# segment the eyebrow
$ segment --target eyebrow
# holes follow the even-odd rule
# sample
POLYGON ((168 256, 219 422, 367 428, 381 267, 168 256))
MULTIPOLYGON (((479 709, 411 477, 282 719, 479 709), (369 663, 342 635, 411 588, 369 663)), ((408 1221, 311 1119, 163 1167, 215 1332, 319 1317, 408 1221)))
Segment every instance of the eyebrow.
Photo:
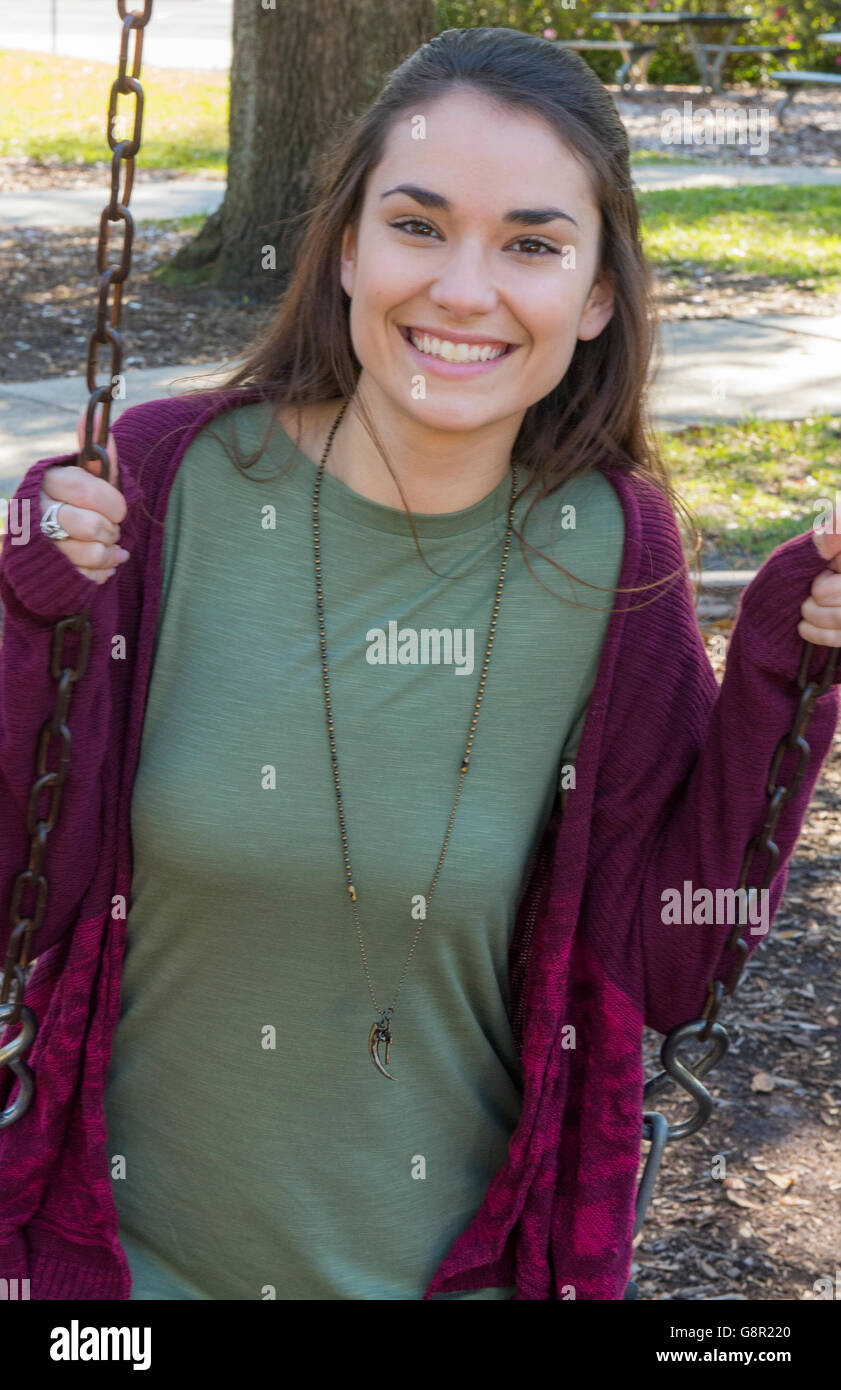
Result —
MULTIPOLYGON (((553 207, 525 208, 511 210, 504 215, 502 220, 507 223, 530 226, 543 224, 556 219, 564 219, 578 226, 574 218, 563 210, 553 207)), ((387 190, 381 196, 381 200, 393 194, 400 193, 407 195, 425 207, 438 209, 445 212, 452 212, 452 204, 442 195, 415 185, 404 183, 387 190)))

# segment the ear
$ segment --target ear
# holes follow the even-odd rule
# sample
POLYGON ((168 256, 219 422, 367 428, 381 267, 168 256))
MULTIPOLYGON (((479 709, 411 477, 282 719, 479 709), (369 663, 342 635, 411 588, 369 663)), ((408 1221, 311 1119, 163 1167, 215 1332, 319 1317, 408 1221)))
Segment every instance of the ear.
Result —
POLYGON ((345 229, 342 237, 341 268, 340 276, 342 286, 348 296, 352 297, 355 280, 356 264, 356 226, 350 223, 345 229))
POLYGON ((581 317, 577 337, 582 340, 590 340, 598 336, 612 317, 614 310, 614 291, 609 279, 603 278, 596 281, 591 289, 581 317))

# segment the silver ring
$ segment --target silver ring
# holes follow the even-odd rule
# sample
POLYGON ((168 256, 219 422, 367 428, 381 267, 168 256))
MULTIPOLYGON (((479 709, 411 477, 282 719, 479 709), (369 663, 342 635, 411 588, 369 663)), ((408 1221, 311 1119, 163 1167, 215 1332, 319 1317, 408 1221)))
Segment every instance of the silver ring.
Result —
POLYGON ((61 525, 58 520, 58 513, 64 502, 53 502, 47 508, 40 521, 40 529, 49 539, 58 540, 70 538, 69 534, 61 525))

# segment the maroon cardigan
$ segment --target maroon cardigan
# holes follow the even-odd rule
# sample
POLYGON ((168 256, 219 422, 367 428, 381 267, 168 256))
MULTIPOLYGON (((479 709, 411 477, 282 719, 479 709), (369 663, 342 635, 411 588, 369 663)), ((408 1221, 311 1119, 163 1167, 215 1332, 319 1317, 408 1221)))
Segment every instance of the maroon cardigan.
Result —
MULTIPOLYGON (((577 784, 549 822, 519 906, 509 960, 513 1031, 523 1059, 523 1108, 507 1154, 472 1221, 450 1248, 424 1294, 515 1284, 518 1299, 621 1299, 628 1281, 641 1136, 643 1026, 664 1032, 699 1015, 712 976, 727 979, 736 956, 724 950, 731 923, 666 925, 662 911, 664 889, 736 887, 746 844, 765 820, 768 763, 798 710, 799 608, 824 564, 809 531, 777 547, 744 592, 720 689, 705 651, 686 573, 643 595, 616 596, 577 757, 577 784)), ((39 481, 50 464, 76 462, 72 453, 31 466, 14 497, 30 507, 30 538, 16 546, 7 535, 0 557, 0 593, 5 611, 0 662, 0 962, 5 959, 12 882, 28 861, 26 816, 39 729, 55 707, 55 684, 48 672, 53 622, 89 604, 93 631, 88 668, 72 696, 70 770, 45 860, 49 892, 27 996, 41 1026, 29 1055, 36 1077, 36 1096, 26 1116, 0 1132, 0 1277, 29 1278, 36 1299, 127 1299, 131 1284, 109 1178, 103 1098, 118 1010, 132 870, 130 808, 160 603, 163 524, 171 484, 186 447, 210 418, 257 393, 228 391, 212 396, 175 397, 129 408, 114 425, 128 510, 121 537, 132 558, 101 587, 80 574, 39 528, 39 481), (125 659, 112 659, 113 635, 125 638, 125 659)), ((668 577, 684 560, 672 509, 654 485, 606 468, 623 506, 626 530, 620 588, 668 577)), ((816 703, 808 738, 811 752, 800 789, 783 808, 778 826, 779 866, 770 888, 770 911, 777 911, 794 845, 838 719, 840 675, 816 703)), ((17 1082, 3 1068, 0 1105, 17 1095, 17 1082)), ((830 649, 815 648, 812 673, 819 676, 830 649)), ((795 760, 787 753, 778 777, 784 782, 795 760)), ((743 927, 751 951, 763 937, 743 927)))

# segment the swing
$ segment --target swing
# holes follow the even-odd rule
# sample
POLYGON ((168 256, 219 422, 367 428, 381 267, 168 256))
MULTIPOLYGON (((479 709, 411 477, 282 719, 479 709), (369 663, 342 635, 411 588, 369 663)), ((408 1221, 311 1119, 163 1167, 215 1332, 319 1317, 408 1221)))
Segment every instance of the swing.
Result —
MULTIPOLYGON (((88 607, 54 624, 50 668, 58 687, 54 712, 39 731, 34 778, 28 802, 29 863, 14 879, 10 907, 11 933, 0 988, 0 1030, 19 1024, 20 1033, 0 1049, 0 1068, 8 1066, 21 1085, 16 1099, 0 1114, 0 1129, 12 1125, 27 1112, 34 1096, 35 1075, 24 1059, 39 1029, 37 1019, 25 1002, 25 987, 31 971, 30 946, 43 920, 47 894, 44 861, 49 833, 55 826, 70 759, 70 731, 67 724, 75 682, 84 677, 92 633, 88 607), (66 633, 77 632, 79 640, 75 665, 62 655, 66 633), (59 766, 48 771, 47 757, 53 741, 58 744, 59 766), (34 892, 34 907, 20 908, 26 889, 34 892), (40 815, 39 805, 43 792, 51 793, 46 815, 40 815)), ((110 475, 106 448, 113 383, 120 375, 124 347, 119 331, 122 288, 129 274, 134 223, 129 210, 134 158, 140 146, 144 95, 139 80, 144 29, 151 17, 152 0, 143 0, 143 11, 126 11, 126 0, 116 0, 122 27, 118 74, 110 90, 106 134, 112 154, 110 200, 101 214, 96 259, 100 280, 96 325, 89 339, 86 377, 89 394, 80 464, 99 458, 103 478, 110 475), (136 97, 131 140, 113 138, 119 94, 136 97), (107 264, 108 224, 124 223, 120 265, 107 264), (111 344, 111 385, 96 387, 96 371, 100 344, 111 344), (136 34, 130 76, 127 72, 130 32, 136 34), (94 437, 95 409, 102 406, 96 443, 94 437), (126 167, 122 196, 118 196, 122 161, 126 167)), ((749 953, 737 922, 725 946, 739 955, 727 983, 712 979, 700 1018, 672 1029, 659 1052, 663 1070, 644 1084, 642 1135, 650 1144, 636 1199, 634 1237, 641 1231, 666 1144, 693 1134, 705 1124, 712 1111, 713 1099, 701 1080, 723 1059, 729 1044, 727 1033, 717 1019, 722 1000, 735 990, 749 953), (681 1123, 669 1124, 662 1113, 645 1107, 672 1082, 694 1100, 695 1112, 681 1123), (691 1070, 679 1057, 680 1046, 691 1040, 712 1044, 691 1070)), ((748 891, 747 878, 754 857, 764 851, 768 856, 760 891, 768 887, 780 854, 772 837, 784 803, 797 792, 810 752, 805 737, 816 699, 832 685, 840 648, 831 651, 820 683, 807 677, 814 645, 804 642, 797 682, 801 697, 793 726, 779 741, 771 762, 766 789, 768 803, 765 821, 745 850, 737 888, 748 891), (799 760, 789 787, 776 781, 785 750, 798 750, 799 760)), ((639 1299, 638 1286, 630 1280, 623 1298, 639 1299)))

